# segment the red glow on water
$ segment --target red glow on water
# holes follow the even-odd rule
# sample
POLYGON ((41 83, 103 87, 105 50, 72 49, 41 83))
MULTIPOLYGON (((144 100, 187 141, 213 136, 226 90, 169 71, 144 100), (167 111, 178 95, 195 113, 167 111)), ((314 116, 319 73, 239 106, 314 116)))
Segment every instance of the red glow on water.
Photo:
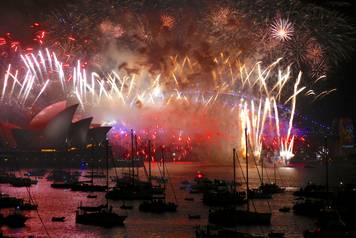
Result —
POLYGON ((304 162, 289 162, 288 167, 300 168, 304 168, 305 164, 304 162))
POLYGON ((194 163, 190 161, 180 161, 176 160, 174 161, 175 163, 173 164, 182 165, 189 165, 194 163))

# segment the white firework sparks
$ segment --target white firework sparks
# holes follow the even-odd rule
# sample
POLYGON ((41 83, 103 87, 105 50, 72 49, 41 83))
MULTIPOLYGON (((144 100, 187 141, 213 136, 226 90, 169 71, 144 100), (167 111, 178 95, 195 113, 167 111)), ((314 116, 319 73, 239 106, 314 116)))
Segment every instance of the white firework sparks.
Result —
MULTIPOLYGON (((194 70, 191 60, 186 56, 182 62, 175 62, 175 67, 168 78, 161 75, 149 77, 139 77, 139 75, 119 75, 119 72, 112 71, 101 76, 95 72, 88 71, 82 67, 80 61, 72 69, 64 70, 62 64, 54 53, 46 50, 46 54, 41 53, 24 55, 20 56, 25 69, 22 74, 10 64, 4 76, 0 98, 0 102, 12 98, 18 101, 23 106, 33 106, 51 86, 60 85, 62 90, 61 95, 74 96, 84 112, 93 108, 124 108, 127 113, 133 112, 135 108, 145 107, 145 110, 152 110, 163 109, 175 102, 179 103, 183 99, 189 107, 196 103, 204 109, 212 108, 217 99, 225 95, 239 95, 231 107, 236 108, 239 116, 236 122, 239 128, 234 134, 242 135, 246 126, 248 130, 248 140, 255 157, 259 160, 263 147, 263 137, 268 133, 266 127, 275 123, 275 127, 270 130, 271 134, 277 136, 278 144, 277 149, 280 153, 280 159, 284 162, 293 157, 293 145, 294 141, 293 122, 297 97, 306 87, 300 87, 301 72, 294 81, 290 76, 290 68, 273 73, 278 67, 281 57, 270 65, 264 66, 259 62, 251 66, 244 65, 234 66, 230 60, 222 56, 215 61, 219 67, 213 75, 214 86, 215 90, 211 91, 210 87, 197 89, 196 93, 182 89, 182 85, 185 81, 185 70, 194 70), (286 131, 280 128, 280 113, 277 105, 282 104, 286 105, 289 101, 289 113, 286 131), (280 97, 287 81, 294 85, 293 94, 286 100, 280 97), (226 76, 231 78, 226 81, 226 76), (249 97, 242 96, 246 93, 249 97), (167 86, 172 84, 173 88, 167 86)), ((243 153, 245 144, 241 142, 239 150, 243 153)))
POLYGON ((287 19, 286 19, 279 18, 275 20, 271 26, 271 29, 272 37, 281 41, 286 41, 291 39, 293 35, 294 31, 294 28, 292 23, 287 19))

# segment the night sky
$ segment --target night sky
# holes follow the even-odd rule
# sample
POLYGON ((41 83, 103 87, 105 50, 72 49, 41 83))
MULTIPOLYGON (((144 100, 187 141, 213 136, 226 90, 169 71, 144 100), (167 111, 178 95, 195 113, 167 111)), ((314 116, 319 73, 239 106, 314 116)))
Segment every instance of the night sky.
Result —
MULTIPOLYGON (((316 119, 329 124, 336 118, 343 117, 350 117, 356 122, 356 112, 355 108, 356 104, 355 82, 356 50, 356 43, 355 48, 349 57, 336 67, 334 67, 328 78, 329 89, 337 87, 337 91, 319 101, 313 103, 305 102, 309 105, 299 105, 301 111, 316 119)), ((63 1, 47 0, 2 0, 0 12, 0 36, 9 31, 14 33, 17 37, 26 41, 30 35, 24 29, 28 29, 28 25, 36 20, 38 15, 60 7, 63 1)), ((343 4, 338 1, 308 0, 304 2, 312 2, 327 8, 337 8, 340 13, 348 17, 350 24, 356 25, 356 17, 354 13, 356 12, 356 5, 355 1, 350 0, 343 4)))
MULTIPOLYGON (((329 124, 335 119, 342 117, 349 117, 353 119, 354 123, 356 122, 356 105, 355 82, 356 78, 355 74, 356 58, 356 44, 354 43, 353 52, 350 52, 350 56, 339 65, 333 69, 328 78, 328 85, 332 88, 337 88, 337 91, 319 101, 313 103, 306 107, 309 115, 321 121, 324 121, 329 124)), ((305 1, 308 2, 313 2, 328 8, 337 8, 340 13, 348 18, 350 23, 356 26, 356 18, 355 14, 356 10, 356 2, 351 0, 347 1, 324 1, 320 0, 318 1, 305 1), (340 2, 345 2, 348 4, 340 4, 340 2), (327 2, 336 3, 334 4, 327 4, 327 2)))

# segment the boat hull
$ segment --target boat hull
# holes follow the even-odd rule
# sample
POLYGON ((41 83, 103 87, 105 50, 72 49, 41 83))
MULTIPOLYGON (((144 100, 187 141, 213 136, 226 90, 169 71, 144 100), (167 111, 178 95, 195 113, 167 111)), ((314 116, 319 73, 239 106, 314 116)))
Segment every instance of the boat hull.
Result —
POLYGON ((239 210, 229 209, 219 209, 221 210, 216 210, 209 213, 209 218, 208 216, 209 223, 225 226, 229 227, 239 225, 270 225, 271 221, 271 213, 265 213, 251 212, 239 210))
POLYGON ((85 213, 81 214, 77 213, 76 216, 76 223, 80 224, 97 226, 106 227, 123 226, 126 218, 126 216, 121 216, 117 214, 113 213, 99 212, 95 213, 85 213))

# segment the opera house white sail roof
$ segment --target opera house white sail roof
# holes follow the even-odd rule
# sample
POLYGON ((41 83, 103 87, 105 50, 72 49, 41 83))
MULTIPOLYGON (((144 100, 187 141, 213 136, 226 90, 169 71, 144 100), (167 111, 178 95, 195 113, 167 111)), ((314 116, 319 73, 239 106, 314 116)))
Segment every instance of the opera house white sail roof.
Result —
POLYGON ((24 128, 12 125, 13 124, 1 124, 2 127, 0 131, 1 146, 14 147, 12 148, 23 149, 60 148, 71 147, 82 147, 90 143, 101 143, 106 139, 106 135, 111 128, 112 127, 98 127, 90 128, 93 117, 85 118, 73 123, 73 118, 78 107, 78 104, 68 106, 64 100, 50 105, 42 110, 33 117, 28 126, 24 128))

